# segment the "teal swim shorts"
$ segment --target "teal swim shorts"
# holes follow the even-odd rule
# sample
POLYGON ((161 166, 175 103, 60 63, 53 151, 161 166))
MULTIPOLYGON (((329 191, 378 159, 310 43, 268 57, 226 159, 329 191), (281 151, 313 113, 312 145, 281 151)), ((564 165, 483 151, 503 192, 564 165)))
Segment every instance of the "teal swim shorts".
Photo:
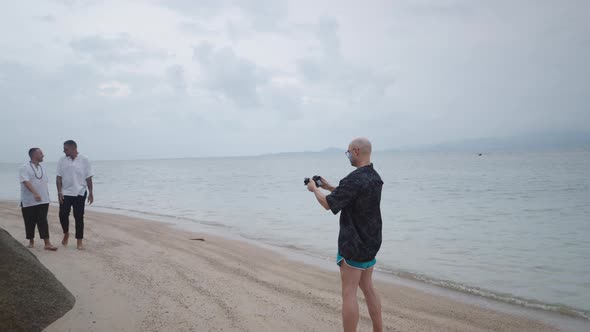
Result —
POLYGON ((347 259, 346 259, 339 254, 338 252, 336 261, 338 266, 341 266, 343 260, 348 266, 358 269, 363 270, 364 270, 368 269, 372 267, 376 264, 376 259, 374 258, 373 260, 365 262, 359 262, 347 259))

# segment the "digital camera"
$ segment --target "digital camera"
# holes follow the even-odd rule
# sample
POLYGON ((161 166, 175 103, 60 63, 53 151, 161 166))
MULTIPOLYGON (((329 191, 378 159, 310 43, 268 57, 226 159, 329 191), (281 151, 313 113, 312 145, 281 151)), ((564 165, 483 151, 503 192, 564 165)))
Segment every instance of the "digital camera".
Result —
MULTIPOLYGON (((317 187, 321 187, 323 184, 320 176, 316 175, 317 176, 313 176, 312 179, 315 183, 317 187)), ((310 179, 311 178, 305 178, 304 181, 304 185, 307 185, 309 183, 310 179)))

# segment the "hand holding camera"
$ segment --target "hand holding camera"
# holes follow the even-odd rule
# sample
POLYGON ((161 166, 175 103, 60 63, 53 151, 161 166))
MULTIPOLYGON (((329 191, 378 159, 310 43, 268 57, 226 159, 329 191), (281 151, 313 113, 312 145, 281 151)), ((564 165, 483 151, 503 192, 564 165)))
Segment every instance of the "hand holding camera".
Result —
POLYGON ((316 186, 317 187, 332 192, 335 188, 322 177, 317 175, 311 178, 305 178, 304 180, 304 184, 307 185, 308 189, 309 190, 313 192, 316 186))
MULTIPOLYGON (((322 187, 323 183, 322 182, 322 178, 320 176, 316 175, 317 176, 313 176, 311 180, 313 180, 315 183, 316 187, 322 187)), ((304 185, 308 185, 310 181, 310 178, 305 178, 304 181, 304 185)))

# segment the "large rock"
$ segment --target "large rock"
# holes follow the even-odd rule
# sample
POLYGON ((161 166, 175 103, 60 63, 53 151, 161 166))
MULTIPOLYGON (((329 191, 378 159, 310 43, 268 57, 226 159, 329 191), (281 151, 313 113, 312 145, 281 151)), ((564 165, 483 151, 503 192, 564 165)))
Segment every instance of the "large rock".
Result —
POLYGON ((74 306, 75 298, 31 252, 16 240, 6 231, 0 228, 0 331, 40 331, 62 316, 74 306))

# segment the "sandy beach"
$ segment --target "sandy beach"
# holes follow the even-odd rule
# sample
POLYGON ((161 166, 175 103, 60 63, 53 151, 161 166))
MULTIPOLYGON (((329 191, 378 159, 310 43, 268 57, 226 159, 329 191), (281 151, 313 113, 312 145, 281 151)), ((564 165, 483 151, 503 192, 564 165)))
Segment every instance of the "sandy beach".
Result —
MULTIPOLYGON (((73 309, 49 327, 45 331, 337 331, 341 329, 340 308, 340 282, 338 273, 290 260, 282 254, 241 241, 232 240, 206 234, 190 233, 167 224, 124 216, 88 211, 86 215, 86 251, 78 251, 72 243, 65 248, 60 245, 61 236, 56 207, 50 207, 50 232, 54 245, 60 244, 57 252, 44 252, 41 240, 36 239, 36 247, 32 251, 77 298, 73 309), (190 238, 204 238, 206 241, 195 241, 190 238)), ((377 287, 382 297, 384 321, 387 331, 557 331, 557 329, 529 318, 503 313, 414 289, 386 282, 378 282, 377 287)), ((24 243, 24 228, 20 211, 14 202, 0 202, 0 226, 8 231, 18 240, 24 243)), ((360 331, 371 331, 371 326, 366 307, 359 289, 361 308, 360 331)))

